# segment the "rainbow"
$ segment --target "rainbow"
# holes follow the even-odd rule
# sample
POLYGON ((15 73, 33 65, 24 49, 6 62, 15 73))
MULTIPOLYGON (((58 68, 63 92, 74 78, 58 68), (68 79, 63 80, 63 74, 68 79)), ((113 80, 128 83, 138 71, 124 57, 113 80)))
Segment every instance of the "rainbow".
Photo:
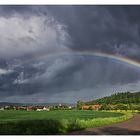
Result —
MULTIPOLYGON (((77 52, 72 51, 70 52, 58 52, 50 54, 48 53, 44 53, 46 52, 39 54, 41 53, 39 53, 33 56, 37 57, 35 58, 50 57, 48 56, 53 57, 68 56, 95 56, 104 58, 108 58, 112 60, 114 60, 120 63, 123 63, 132 67, 139 68, 140 70, 140 62, 131 58, 125 57, 121 55, 117 54, 111 54, 104 52, 97 52, 89 51, 91 52, 87 51, 75 51, 77 52)), ((34 57, 30 59, 30 60, 34 60, 34 57)), ((28 61, 29 63, 29 58, 28 61)))
POLYGON ((95 56, 99 57, 108 58, 112 60, 117 60, 115 61, 126 63, 124 64, 130 65, 137 68, 140 68, 140 62, 131 58, 125 57, 121 55, 117 54, 112 54, 100 52, 77 52, 76 54, 74 53, 76 55, 91 56, 95 56))

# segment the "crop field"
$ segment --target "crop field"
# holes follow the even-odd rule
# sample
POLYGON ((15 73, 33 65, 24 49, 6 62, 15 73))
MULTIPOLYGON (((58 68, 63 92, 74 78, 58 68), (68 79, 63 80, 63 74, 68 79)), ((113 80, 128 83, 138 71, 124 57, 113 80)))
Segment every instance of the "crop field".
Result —
POLYGON ((62 134, 71 131, 83 129, 90 127, 97 127, 110 124, 116 122, 123 121, 132 117, 132 113, 125 113, 105 112, 93 111, 87 110, 89 111, 68 110, 64 110, 48 111, 50 112, 44 111, 40 112, 34 111, 21 111, 3 110, 5 111, 0 111, 0 134, 50 134, 62 134))

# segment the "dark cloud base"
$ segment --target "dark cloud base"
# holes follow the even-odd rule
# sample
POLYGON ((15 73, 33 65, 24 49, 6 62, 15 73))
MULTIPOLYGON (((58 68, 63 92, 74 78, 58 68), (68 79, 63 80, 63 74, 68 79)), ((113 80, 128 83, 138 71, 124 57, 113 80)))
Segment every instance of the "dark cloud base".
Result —
POLYGON ((0 29, 1 35, 0 56, 0 93, 1 101, 20 101, 24 99, 20 97, 25 97, 24 102, 29 101, 28 98, 30 98, 30 102, 54 102, 61 101, 74 102, 79 99, 88 99, 96 97, 97 98, 102 96, 111 94, 111 92, 123 91, 132 90, 130 91, 140 90, 139 86, 140 76, 140 70, 133 67, 118 63, 106 58, 99 58, 88 56, 57 56, 53 54, 64 52, 91 51, 95 52, 97 51, 123 55, 140 61, 140 6, 59 6, 12 6, 0 6, 0 29), (46 96, 45 100, 36 100, 40 94, 40 99, 42 96, 46 96), (11 52, 13 46, 15 51, 11 52), (85 97, 86 92, 88 92, 87 96, 85 97), (14 28, 17 23, 16 30, 14 28))

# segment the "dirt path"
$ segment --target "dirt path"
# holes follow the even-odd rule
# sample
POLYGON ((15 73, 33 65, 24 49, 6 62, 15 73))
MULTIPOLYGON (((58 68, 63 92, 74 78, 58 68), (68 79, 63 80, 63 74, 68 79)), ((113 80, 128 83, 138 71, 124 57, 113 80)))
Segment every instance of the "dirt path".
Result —
POLYGON ((67 135, 140 135, 140 114, 135 114, 134 117, 127 121, 123 122, 110 125, 105 127, 95 128, 91 128, 79 131, 72 132, 67 135))

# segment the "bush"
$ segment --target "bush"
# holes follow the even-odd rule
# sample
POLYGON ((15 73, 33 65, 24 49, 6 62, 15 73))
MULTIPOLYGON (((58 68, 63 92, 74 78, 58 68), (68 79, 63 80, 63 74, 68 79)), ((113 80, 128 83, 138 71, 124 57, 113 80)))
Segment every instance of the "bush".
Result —
POLYGON ((111 110, 112 109, 110 105, 107 105, 105 104, 101 106, 99 110, 111 110))

